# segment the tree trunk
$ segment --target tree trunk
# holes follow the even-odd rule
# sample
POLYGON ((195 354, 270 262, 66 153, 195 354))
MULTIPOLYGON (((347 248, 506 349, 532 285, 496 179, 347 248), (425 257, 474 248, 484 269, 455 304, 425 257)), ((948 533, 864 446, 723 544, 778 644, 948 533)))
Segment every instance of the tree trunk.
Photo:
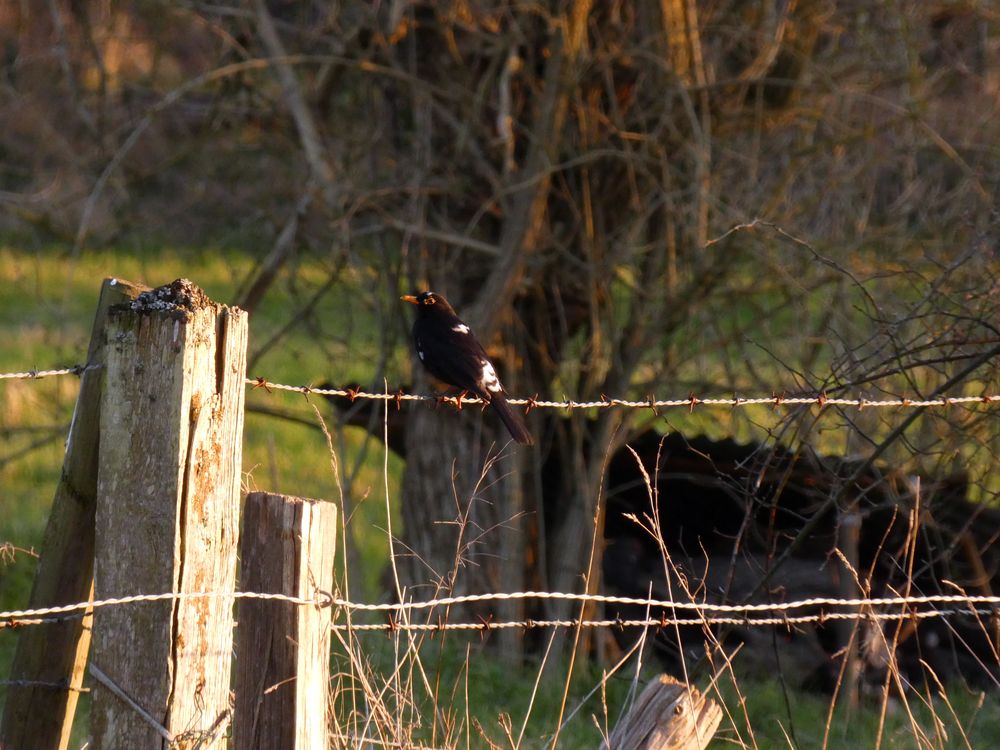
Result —
MULTIPOLYGON (((401 595, 406 599, 426 599, 437 596, 523 590, 526 564, 525 542, 529 520, 524 511, 524 475, 532 460, 529 448, 515 445, 490 409, 481 412, 478 406, 465 406, 460 412, 448 404, 431 405, 423 403, 410 406, 402 499, 404 531, 395 549, 401 595)), ((449 618, 453 621, 481 618, 485 620, 519 619, 523 611, 522 602, 505 602, 451 609, 449 618)), ((520 634, 513 629, 496 633, 504 653, 516 659, 520 634)), ((432 621, 445 613, 435 612, 427 615, 432 621)))

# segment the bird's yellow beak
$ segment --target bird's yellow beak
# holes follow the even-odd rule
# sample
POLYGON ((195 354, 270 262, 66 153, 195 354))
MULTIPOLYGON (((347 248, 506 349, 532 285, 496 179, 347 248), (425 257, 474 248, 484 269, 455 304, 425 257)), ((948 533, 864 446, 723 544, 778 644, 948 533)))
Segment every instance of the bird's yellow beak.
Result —
POLYGON ((412 304, 419 304, 417 297, 413 295, 403 295, 399 298, 403 301, 408 302, 412 304))

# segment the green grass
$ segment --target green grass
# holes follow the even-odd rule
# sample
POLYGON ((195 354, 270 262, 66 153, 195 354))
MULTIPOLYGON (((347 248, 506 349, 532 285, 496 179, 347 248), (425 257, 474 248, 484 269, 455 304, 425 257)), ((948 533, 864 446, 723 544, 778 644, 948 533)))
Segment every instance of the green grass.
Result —
MULTIPOLYGON (((725 716, 712 748, 726 747, 725 739, 734 739, 738 734, 748 745, 751 734, 741 710, 741 695, 745 701, 745 712, 752 722, 752 734, 760 748, 790 747, 787 737, 792 737, 800 748, 817 748, 822 746, 830 705, 830 697, 790 688, 786 697, 777 681, 763 681, 759 679, 722 677, 718 694, 732 713, 732 720, 725 716)), ((947 702, 937 694, 931 699, 909 695, 905 704, 897 698, 891 698, 881 734, 883 748, 917 748, 914 726, 932 740, 947 735, 947 740, 938 747, 966 747, 961 737, 964 732, 973 748, 993 747, 1000 722, 1000 706, 994 696, 969 691, 953 685, 947 693, 947 702), (914 714, 912 724, 907 710, 914 714)), ((868 696, 860 708, 850 711, 839 707, 835 712, 827 738, 829 748, 872 748, 880 734, 881 696, 868 696)))
MULTIPOLYGON (((523 748, 546 748, 557 726, 567 670, 565 661, 545 664, 539 691, 532 705, 532 692, 540 665, 535 662, 514 670, 486 653, 478 636, 451 636, 443 647, 436 640, 424 640, 419 650, 422 668, 432 676, 434 695, 426 695, 410 659, 398 655, 406 651, 406 636, 364 635, 360 637, 378 687, 386 687, 383 700, 389 715, 417 716, 421 723, 408 722, 410 741, 454 747, 489 748, 492 742, 509 749, 502 724, 509 717, 515 739, 525 724, 523 748), (412 686, 399 701, 395 686, 397 682, 412 686), (429 717, 441 716, 435 730, 429 717)), ((892 696, 883 720, 880 694, 866 696, 857 710, 837 709, 826 733, 831 696, 789 688, 786 695, 779 682, 742 674, 737 659, 733 674, 725 671, 714 686, 697 677, 692 681, 723 707, 723 720, 710 747, 714 750, 741 746, 765 749, 795 747, 806 749, 826 747, 837 750, 875 747, 880 736, 883 749, 900 750, 917 747, 917 733, 929 739, 932 747, 962 747, 985 748, 995 746, 1000 717, 1000 703, 994 697, 952 685, 946 697, 909 694, 905 702, 892 696)), ((607 678, 597 664, 577 664, 563 716, 568 719, 560 735, 561 748, 598 747, 604 727, 613 727, 623 714, 636 670, 632 662, 607 678)), ((647 661, 640 675, 639 691, 657 674, 655 662, 647 661)), ((334 654, 334 671, 349 671, 347 661, 339 650, 334 654)))

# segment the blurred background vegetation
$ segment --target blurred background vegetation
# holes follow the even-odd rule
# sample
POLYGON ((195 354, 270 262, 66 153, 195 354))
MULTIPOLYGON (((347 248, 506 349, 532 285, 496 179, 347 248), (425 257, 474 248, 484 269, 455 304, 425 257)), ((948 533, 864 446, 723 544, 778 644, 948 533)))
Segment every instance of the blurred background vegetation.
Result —
MULTIPOLYGON (((445 293, 490 349, 513 395, 589 399, 829 393, 873 398, 926 396, 978 360, 949 396, 1000 393, 1000 212, 1000 15, 992 3, 973 0, 908 3, 796 0, 475 2, 89 2, 0 3, 3 66, 0 91, 0 371, 78 363, 102 276, 113 274, 155 286, 186 275, 219 300, 251 311, 250 373, 279 382, 433 389, 411 364, 401 292, 429 288, 445 293)), ((862 458, 879 449, 882 459, 905 473, 967 476, 973 501, 997 504, 1000 428, 995 408, 932 409, 886 444, 902 416, 895 410, 736 409, 529 414, 537 449, 512 451, 488 414, 409 406, 401 446, 383 477, 380 414, 364 429, 343 412, 329 412, 350 518, 352 588, 371 600, 386 596, 386 493, 405 548, 403 582, 430 591, 580 590, 595 527, 605 459, 643 430, 678 431, 862 458), (464 549, 454 523, 458 502, 488 534, 464 549)), ((39 543, 76 387, 64 378, 0 384, 0 539, 28 551, 39 543)), ((246 486, 328 498, 338 497, 323 438, 303 398, 256 390, 248 394, 246 486)), ((0 561, 0 608, 20 605, 27 595, 34 558, 21 550, 0 561)), ((511 634, 504 651, 530 649, 511 634)), ((601 588, 596 567, 585 586, 601 588)), ((515 603, 500 616, 525 616, 515 603)))

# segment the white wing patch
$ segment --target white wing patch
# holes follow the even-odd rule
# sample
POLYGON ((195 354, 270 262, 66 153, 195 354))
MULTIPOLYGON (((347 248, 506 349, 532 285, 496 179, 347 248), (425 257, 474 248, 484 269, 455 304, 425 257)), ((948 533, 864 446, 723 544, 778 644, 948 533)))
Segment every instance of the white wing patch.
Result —
POLYGON ((418 347, 417 352, 418 356, 421 361, 424 361, 425 357, 424 351, 418 347))
POLYGON ((451 330, 458 333, 465 334, 470 334, 470 329, 465 323, 460 323, 454 326, 453 326, 451 330))
POLYGON ((502 391, 502 387, 491 362, 486 359, 481 359, 480 362, 482 368, 480 378, 480 383, 489 391, 495 393, 502 391))

